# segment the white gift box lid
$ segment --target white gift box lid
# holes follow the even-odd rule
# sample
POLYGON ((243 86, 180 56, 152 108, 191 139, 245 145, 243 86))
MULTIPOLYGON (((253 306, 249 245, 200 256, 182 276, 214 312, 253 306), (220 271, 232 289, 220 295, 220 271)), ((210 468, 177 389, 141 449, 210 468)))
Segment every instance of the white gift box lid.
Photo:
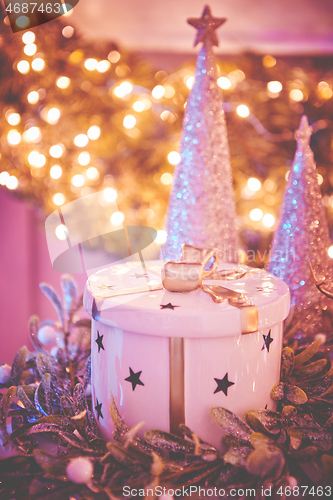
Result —
MULTIPOLYGON (((219 304, 215 303, 210 296, 199 289, 188 293, 176 293, 161 289, 152 291, 148 289, 161 284, 160 272, 163 262, 159 261, 146 262, 146 271, 139 262, 130 261, 124 264, 115 265, 101 270, 89 277, 84 292, 84 308, 98 322, 123 330, 145 335, 172 337, 214 338, 241 335, 242 331, 240 310, 225 301, 219 304), (125 293, 138 288, 145 290, 138 293, 125 293)), ((206 285, 219 285, 245 294, 248 301, 258 307, 258 330, 268 328, 283 321, 288 316, 290 305, 290 296, 287 284, 263 270, 240 266, 248 272, 241 279, 227 280, 203 280, 206 285)), ((219 269, 233 268, 231 264, 221 263, 219 269)))

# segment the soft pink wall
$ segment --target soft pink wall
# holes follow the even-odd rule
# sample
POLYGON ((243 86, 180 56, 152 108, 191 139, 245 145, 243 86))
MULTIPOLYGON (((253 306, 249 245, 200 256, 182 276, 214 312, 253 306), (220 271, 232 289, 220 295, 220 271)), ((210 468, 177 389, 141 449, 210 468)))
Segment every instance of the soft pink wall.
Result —
MULTIPOLYGON (((59 273, 53 269, 49 258, 44 230, 42 222, 38 219, 34 209, 25 202, 18 200, 4 188, 0 188, 0 329, 0 362, 11 364, 16 352, 23 344, 31 348, 27 331, 28 318, 33 314, 37 314, 41 320, 49 318, 56 319, 56 314, 52 306, 39 289, 38 283, 42 281, 50 283, 60 294, 59 273)), ((74 276, 78 283, 79 289, 83 290, 86 277, 82 274, 74 276)))

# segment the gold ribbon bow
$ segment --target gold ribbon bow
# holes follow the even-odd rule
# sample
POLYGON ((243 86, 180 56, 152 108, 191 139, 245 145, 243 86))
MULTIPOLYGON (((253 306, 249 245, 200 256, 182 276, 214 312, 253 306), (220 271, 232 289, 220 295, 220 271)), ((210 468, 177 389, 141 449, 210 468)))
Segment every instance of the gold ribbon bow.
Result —
POLYGON ((164 264, 162 268, 162 283, 164 288, 169 291, 187 293, 201 288, 205 293, 209 294, 214 301, 218 303, 228 300, 229 304, 240 309, 241 316, 242 334, 252 333, 258 331, 258 311, 257 307, 247 300, 245 294, 220 286, 206 285, 202 283, 203 279, 218 280, 238 279, 244 276, 247 272, 242 269, 234 268, 218 271, 219 259, 217 249, 204 249, 186 244, 182 244, 182 260, 177 262, 175 261, 169 261, 164 264), (208 271, 204 271, 205 265, 214 257, 212 268, 208 271))

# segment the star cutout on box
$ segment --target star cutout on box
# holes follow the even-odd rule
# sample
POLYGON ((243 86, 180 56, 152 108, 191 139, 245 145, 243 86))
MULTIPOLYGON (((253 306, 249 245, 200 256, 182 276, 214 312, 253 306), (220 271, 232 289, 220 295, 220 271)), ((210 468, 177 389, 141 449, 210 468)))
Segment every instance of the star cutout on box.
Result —
POLYGON ((95 407, 95 409, 97 413, 97 419, 99 420, 100 418, 104 418, 101 410, 102 404, 103 403, 99 403, 97 397, 96 399, 96 403, 97 403, 95 407))
POLYGON ((105 350, 102 342, 103 340, 103 335, 100 336, 99 331, 97 331, 97 335, 98 335, 97 339, 95 339, 96 344, 97 342, 98 348, 98 353, 100 352, 100 348, 101 349, 105 350))
POLYGON ((195 46, 199 43, 209 41, 214 47, 214 45, 218 46, 219 44, 217 36, 215 30, 223 24, 228 19, 224 18, 216 18, 212 17, 211 12, 209 6, 205 6, 202 14, 201 18, 189 18, 188 23, 192 26, 196 28, 198 32, 195 38, 194 45, 195 46))
POLYGON ((264 344, 261 350, 264 350, 266 348, 269 353, 270 345, 274 340, 275 339, 271 338, 271 330, 269 330, 269 332, 267 336, 263 335, 264 343, 264 344))
POLYGON ((217 384, 217 388, 215 389, 214 394, 220 392, 220 391, 224 393, 227 397, 227 392, 229 387, 235 384, 234 383, 234 382, 229 381, 228 378, 228 373, 226 373, 223 379, 220 379, 214 378, 217 384))
POLYGON ((103 284, 97 287, 98 288, 101 290, 105 290, 106 289, 110 290, 114 288, 114 285, 107 285, 103 284))
POLYGON ((136 372, 135 374, 131 368, 129 368, 130 372, 130 376, 125 379, 125 381, 127 381, 131 383, 132 385, 132 390, 134 391, 137 385, 141 385, 144 386, 144 385, 140 379, 140 374, 141 376, 142 371, 136 372))
POLYGON ((177 307, 179 307, 181 306, 173 305, 169 302, 168 304, 164 305, 161 304, 160 307, 162 309, 169 309, 173 310, 177 307))

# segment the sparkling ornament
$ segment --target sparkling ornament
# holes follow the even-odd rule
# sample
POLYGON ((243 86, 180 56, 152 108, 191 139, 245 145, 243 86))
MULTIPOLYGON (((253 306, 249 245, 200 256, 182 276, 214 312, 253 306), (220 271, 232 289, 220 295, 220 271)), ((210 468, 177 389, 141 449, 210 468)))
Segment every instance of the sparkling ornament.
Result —
POLYGON ((0 384, 6 384, 10 381, 11 375, 11 368, 9 365, 5 364, 4 364, 0 366, 0 384))
POLYGON ((43 345, 47 346, 54 343, 56 340, 56 332, 54 328, 52 326, 48 325, 44 325, 43 327, 39 328, 37 335, 38 339, 43 345))
POLYGON ((291 303, 302 309, 312 310, 312 314, 330 302, 316 287, 310 269, 310 261, 316 276, 332 276, 332 262, 328 255, 328 250, 331 244, 317 176, 313 153, 310 147, 312 128, 309 124, 306 116, 302 116, 299 128, 296 132, 297 148, 286 188, 278 227, 275 234, 272 247, 272 254, 269 266, 269 271, 276 276, 284 280, 289 286, 291 293, 291 303))
POLYGON ((186 243, 200 247, 218 247, 221 260, 234 262, 238 261, 238 238, 235 219, 236 213, 232 182, 227 134, 221 91, 217 84, 216 65, 212 47, 218 44, 215 31, 225 20, 211 17, 210 8, 206 6, 200 19, 190 19, 189 23, 197 28, 198 32, 195 43, 204 42, 198 56, 194 84, 186 106, 180 147, 181 161, 175 168, 174 181, 169 202, 167 222, 167 241, 163 248, 162 253, 165 260, 178 260, 181 253, 181 244, 186 243))
POLYGON ((66 468, 66 473, 69 480, 77 484, 85 484, 89 483, 92 477, 93 473, 93 465, 91 461, 87 458, 81 457, 77 457, 79 458, 72 459, 69 463, 66 468))

